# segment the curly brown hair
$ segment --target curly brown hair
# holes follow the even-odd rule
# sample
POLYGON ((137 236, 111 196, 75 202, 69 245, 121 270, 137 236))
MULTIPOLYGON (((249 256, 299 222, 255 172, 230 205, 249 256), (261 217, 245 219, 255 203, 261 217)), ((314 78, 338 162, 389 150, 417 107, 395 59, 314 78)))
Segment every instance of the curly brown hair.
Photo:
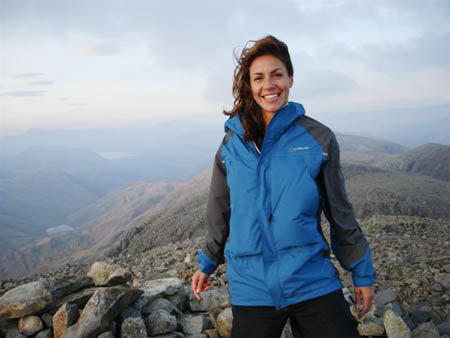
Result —
POLYGON ((230 116, 239 116, 244 129, 244 141, 259 141, 264 137, 265 131, 265 126, 261 110, 258 104, 254 101, 251 89, 250 78, 250 67, 255 58, 264 55, 271 55, 279 59, 285 66, 290 77, 293 77, 293 68, 287 45, 270 34, 256 41, 248 41, 246 45, 239 56, 235 54, 236 62, 236 67, 234 71, 233 87, 232 88, 234 100, 233 108, 229 111, 224 110, 224 114, 230 116), (253 43, 250 47, 246 47, 249 43, 253 43))

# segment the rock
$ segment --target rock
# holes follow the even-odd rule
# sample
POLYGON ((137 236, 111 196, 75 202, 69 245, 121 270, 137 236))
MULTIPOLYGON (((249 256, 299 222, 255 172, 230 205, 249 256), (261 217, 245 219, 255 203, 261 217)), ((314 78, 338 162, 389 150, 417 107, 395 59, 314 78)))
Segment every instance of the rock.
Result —
POLYGON ((208 338, 206 334, 196 334, 192 335, 187 335, 184 337, 189 338, 208 338))
POLYGON ((218 333, 216 329, 207 329, 209 330, 205 330, 204 332, 208 338, 220 338, 218 333))
POLYGON ((19 332, 27 336, 31 336, 43 329, 43 324, 40 318, 41 317, 30 315, 19 319, 18 324, 18 328, 19 332))
POLYGON ((44 330, 39 332, 39 333, 35 335, 35 338, 53 338, 53 332, 50 328, 44 330))
POLYGON ((391 303, 397 300, 397 295, 395 291, 396 290, 389 289, 381 291, 375 293, 374 300, 373 299, 374 304, 379 305, 385 305, 389 303, 391 303))
POLYGON ((383 336, 385 331, 383 320, 381 318, 377 318, 376 320, 358 324, 358 330, 361 336, 373 336, 377 337, 379 336, 383 336))
POLYGON ((219 332, 220 335, 225 338, 229 338, 231 335, 232 323, 233 317, 231 309, 231 307, 229 307, 220 312, 221 313, 217 316, 216 323, 217 327, 216 327, 219 332))
POLYGON ((450 336, 450 319, 449 319, 444 322, 443 322, 437 326, 437 329, 440 335, 449 334, 450 336))
POLYGON ((172 315, 177 316, 182 314, 182 313, 176 306, 166 299, 164 298, 159 298, 155 300, 145 308, 144 308, 142 312, 145 316, 159 309, 163 309, 170 313, 172 315))
POLYGON ((190 301, 190 307, 191 311, 195 312, 199 312, 208 311, 213 308, 218 308, 223 309, 230 306, 229 294, 226 289, 214 289, 206 292, 202 292, 202 300, 199 302, 191 291, 189 295, 190 301))
POLYGON ((189 254, 187 254, 184 260, 184 263, 187 264, 191 264, 192 262, 191 255, 189 254))
POLYGON ((151 302, 149 298, 142 295, 138 300, 131 305, 134 308, 138 311, 142 313, 143 313, 144 310, 151 302))
POLYGON ((106 331, 108 332, 105 332, 98 336, 97 338, 115 338, 114 334, 110 331, 106 331))
POLYGON ((181 287, 178 291, 171 295, 165 296, 166 300, 167 299, 173 304, 181 311, 185 311, 189 309, 189 298, 190 288, 181 287))
POLYGON ((413 311, 411 315, 411 319, 417 324, 423 323, 431 320, 432 318, 432 313, 427 311, 413 311))
POLYGON ((53 318, 50 314, 46 313, 42 315, 41 314, 41 319, 46 327, 48 328, 52 328, 53 326, 53 318))
POLYGON ((77 323, 69 328, 65 336, 67 338, 89 338, 94 337, 109 330, 111 325, 111 321, 120 314, 121 311, 139 298, 142 293, 142 291, 138 289, 132 289, 118 286, 116 287, 102 288, 98 289, 87 303, 77 323))
POLYGON ((413 330, 412 335, 413 338, 440 338, 440 335, 436 328, 432 322, 426 322, 428 323, 423 323, 419 325, 416 329, 413 330))
POLYGON ((437 282, 446 290, 450 288, 450 273, 436 273, 434 277, 435 281, 437 282))
POLYGON ((11 329, 6 332, 6 338, 26 338, 26 336, 19 333, 18 329, 16 328, 12 329, 11 329))
POLYGON ((177 322, 176 317, 171 315, 171 314, 164 310, 161 309, 153 312, 145 318, 145 322, 147 330, 148 335, 152 336, 172 332, 177 328, 177 322))
POLYGON ((179 292, 185 292, 181 281, 177 278, 160 278, 162 279, 157 279, 144 282, 143 286, 140 288, 144 291, 144 295, 152 300, 158 298, 170 296, 175 294, 179 292))
POLYGON ((76 323, 79 317, 79 310, 77 304, 70 304, 66 303, 60 307, 53 317, 53 332, 55 338, 60 338, 64 336, 69 327, 76 323))
POLYGON ((74 278, 60 279, 53 281, 53 285, 49 285, 49 290, 52 296, 53 300, 61 298, 69 294, 71 294, 81 289, 89 287, 94 285, 94 282, 92 278, 88 276, 86 276, 79 278, 74 278))
POLYGON ((52 301, 51 295, 47 287, 47 284, 41 281, 37 281, 19 286, 6 292, 0 299, 0 319, 20 318, 30 314, 34 314, 45 309, 52 301))
POLYGON ((183 334, 179 332, 171 332, 171 333, 159 335, 153 336, 150 338, 183 338, 187 337, 183 334))
POLYGON ((130 280, 131 276, 130 271, 108 264, 104 262, 95 262, 91 267, 90 271, 88 272, 88 276, 92 277, 96 286, 100 286, 113 285, 123 284, 130 280))
POLYGON ((288 319, 284 327, 280 338, 294 338, 291 325, 290 323, 290 319, 288 319))
POLYGON ((140 312, 133 308, 126 308, 120 315, 121 320, 120 335, 121 338, 147 338, 147 332, 145 324, 140 312))
POLYGON ((411 338, 411 333, 408 327, 402 319, 393 311, 389 309, 384 313, 384 325, 387 335, 387 337, 392 338, 411 338))
POLYGON ((98 288, 87 288, 89 289, 84 289, 56 300, 56 302, 52 305, 51 309, 55 308, 57 310, 65 303, 69 303, 77 305, 79 309, 84 308, 89 299, 92 297, 96 290, 100 289, 98 288))
POLYGON ((208 316, 200 315, 193 315, 187 314, 181 316, 179 322, 185 334, 193 335, 197 334, 201 334, 204 330, 212 328, 211 322, 208 316))

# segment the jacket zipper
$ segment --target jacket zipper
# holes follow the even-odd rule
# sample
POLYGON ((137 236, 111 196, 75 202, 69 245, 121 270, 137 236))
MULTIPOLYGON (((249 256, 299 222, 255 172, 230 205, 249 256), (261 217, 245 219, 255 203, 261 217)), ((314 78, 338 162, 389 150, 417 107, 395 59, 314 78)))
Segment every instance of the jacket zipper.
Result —
MULTIPOLYGON (((281 294, 285 299, 286 297, 286 296, 282 287, 281 286, 280 281, 279 268, 279 264, 277 261, 276 265, 278 281, 277 282, 280 292, 281 290, 281 294)), ((268 218, 270 232, 271 232, 272 237, 273 241, 275 239, 272 222, 273 216, 272 211, 270 211, 270 214, 268 218)), ((260 157, 261 155, 261 151, 258 147, 254 141, 252 141, 253 144, 260 157)), ((281 305, 277 302, 275 306, 276 309, 279 310, 281 305)), ((276 252, 277 258, 279 258, 279 254, 278 254, 276 246, 274 248, 276 252)))

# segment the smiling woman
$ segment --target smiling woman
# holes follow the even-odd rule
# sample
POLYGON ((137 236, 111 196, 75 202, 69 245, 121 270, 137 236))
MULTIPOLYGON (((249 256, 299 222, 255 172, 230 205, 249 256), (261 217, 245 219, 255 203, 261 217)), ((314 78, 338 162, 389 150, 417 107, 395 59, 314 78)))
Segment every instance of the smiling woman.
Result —
POLYGON ((293 70, 287 45, 272 36, 267 36, 242 51, 234 75, 233 91, 235 99, 233 110, 225 113, 231 117, 225 124, 226 134, 217 152, 214 164, 207 211, 207 241, 197 256, 199 268, 192 277, 192 291, 201 300, 200 292, 210 289, 209 275, 226 259, 233 317, 232 338, 279 338, 289 317, 295 338, 350 338, 359 337, 356 323, 343 296, 341 283, 330 260, 330 248, 321 230, 321 215, 322 209, 330 224, 331 248, 342 266, 352 272, 357 307, 364 303, 359 315, 363 315, 370 309, 374 292, 374 273, 369 246, 355 218, 352 207, 346 195, 343 177, 340 167, 339 150, 335 136, 327 127, 307 116, 301 103, 288 102, 289 92, 293 84, 293 70))

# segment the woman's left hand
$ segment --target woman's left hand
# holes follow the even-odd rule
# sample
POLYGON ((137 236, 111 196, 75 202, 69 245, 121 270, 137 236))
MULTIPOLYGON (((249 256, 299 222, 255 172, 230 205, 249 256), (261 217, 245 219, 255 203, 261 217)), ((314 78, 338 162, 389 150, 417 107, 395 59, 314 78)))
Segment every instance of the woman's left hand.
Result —
POLYGON ((375 285, 371 285, 373 286, 355 287, 355 294, 356 308, 359 310, 361 306, 361 297, 362 299, 363 306, 359 313, 358 312, 358 317, 361 318, 369 311, 372 305, 372 301, 375 293, 375 285))

